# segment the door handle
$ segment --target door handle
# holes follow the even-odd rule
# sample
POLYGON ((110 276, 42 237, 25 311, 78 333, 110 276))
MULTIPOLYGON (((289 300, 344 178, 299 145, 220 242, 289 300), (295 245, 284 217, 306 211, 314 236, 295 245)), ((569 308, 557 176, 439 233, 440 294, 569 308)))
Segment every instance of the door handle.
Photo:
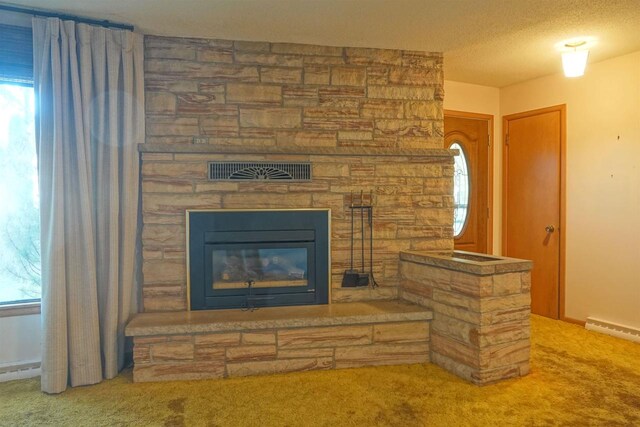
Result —
POLYGON ((555 231, 555 227, 553 225, 549 225, 545 227, 545 231, 548 233, 553 233, 555 231))

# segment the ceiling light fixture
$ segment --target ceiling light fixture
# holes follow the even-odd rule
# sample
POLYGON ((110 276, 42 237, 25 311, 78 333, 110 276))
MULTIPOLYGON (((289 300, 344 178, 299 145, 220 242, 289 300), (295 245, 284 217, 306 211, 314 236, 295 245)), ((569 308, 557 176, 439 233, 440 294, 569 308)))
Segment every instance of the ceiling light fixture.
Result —
POLYGON ((578 41, 564 44, 564 48, 568 49, 562 53, 562 63, 565 76, 570 78, 583 76, 586 66, 589 52, 586 40, 578 41))

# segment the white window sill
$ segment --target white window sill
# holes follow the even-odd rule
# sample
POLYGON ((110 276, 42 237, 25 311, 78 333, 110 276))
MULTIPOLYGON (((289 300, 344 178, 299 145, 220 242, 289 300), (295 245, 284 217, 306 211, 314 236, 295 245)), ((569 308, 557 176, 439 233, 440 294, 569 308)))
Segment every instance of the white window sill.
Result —
POLYGON ((31 315, 36 314, 40 314, 41 310, 41 306, 40 302, 32 302, 30 303, 14 304, 4 305, 0 305, 0 318, 6 317, 21 316, 31 315))

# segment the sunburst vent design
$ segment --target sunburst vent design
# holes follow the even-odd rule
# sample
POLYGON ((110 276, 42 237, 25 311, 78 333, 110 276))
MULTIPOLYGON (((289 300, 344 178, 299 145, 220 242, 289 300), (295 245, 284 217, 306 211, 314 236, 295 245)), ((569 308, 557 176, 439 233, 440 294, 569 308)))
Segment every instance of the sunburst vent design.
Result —
POLYGON ((208 166, 209 178, 210 181, 234 181, 238 180, 265 181, 275 180, 280 181, 311 181, 311 163, 307 162, 209 162, 208 166))

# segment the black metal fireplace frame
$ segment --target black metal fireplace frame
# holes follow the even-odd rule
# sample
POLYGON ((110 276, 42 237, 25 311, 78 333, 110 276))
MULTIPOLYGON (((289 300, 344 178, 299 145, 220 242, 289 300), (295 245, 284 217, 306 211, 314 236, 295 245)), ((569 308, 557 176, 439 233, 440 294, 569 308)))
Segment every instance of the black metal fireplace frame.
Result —
POLYGON ((189 310, 200 310, 238 308, 247 308, 269 306, 327 304, 329 300, 330 278, 329 232, 330 228, 330 209, 296 209, 226 210, 186 210, 187 234, 187 282, 189 310), (211 275, 205 266, 213 245, 217 249, 234 248, 241 245, 247 248, 304 247, 307 251, 309 273, 307 279, 309 283, 306 288, 296 287, 285 290, 273 288, 253 290, 247 289, 246 293, 216 291, 214 297, 210 291, 211 275))

